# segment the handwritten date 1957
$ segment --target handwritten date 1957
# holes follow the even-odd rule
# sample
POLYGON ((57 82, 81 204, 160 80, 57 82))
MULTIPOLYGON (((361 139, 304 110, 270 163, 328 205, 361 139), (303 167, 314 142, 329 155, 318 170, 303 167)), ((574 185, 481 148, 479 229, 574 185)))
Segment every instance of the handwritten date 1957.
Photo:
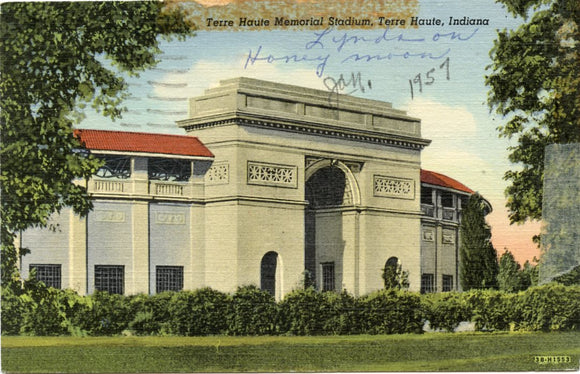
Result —
POLYGON ((424 78, 422 78, 423 74, 421 73, 417 74, 414 78, 408 80, 410 87, 411 99, 414 99, 415 93, 415 86, 418 86, 419 93, 423 93, 423 85, 429 86, 435 83, 435 78, 440 72, 440 70, 445 70, 446 74, 446 80, 450 80, 450 68, 449 70, 450 63, 450 59, 448 56, 443 63, 437 67, 434 67, 424 74, 424 78))

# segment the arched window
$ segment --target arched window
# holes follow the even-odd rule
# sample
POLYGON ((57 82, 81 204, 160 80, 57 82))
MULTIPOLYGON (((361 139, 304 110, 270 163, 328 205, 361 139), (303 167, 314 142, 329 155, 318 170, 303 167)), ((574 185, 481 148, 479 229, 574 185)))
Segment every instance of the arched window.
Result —
POLYGON ((278 262, 278 254, 272 251, 265 254, 262 259, 261 264, 261 289, 270 293, 271 295, 276 296, 276 277, 278 262))

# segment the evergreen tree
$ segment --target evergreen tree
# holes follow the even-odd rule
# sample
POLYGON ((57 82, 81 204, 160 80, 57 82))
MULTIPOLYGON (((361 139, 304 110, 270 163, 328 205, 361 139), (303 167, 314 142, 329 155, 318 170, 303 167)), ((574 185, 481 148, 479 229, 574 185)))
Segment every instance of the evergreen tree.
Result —
POLYGON ((484 200, 477 192, 470 197, 462 215, 462 219, 460 227, 460 280, 461 286, 464 291, 475 289, 497 288, 497 277, 498 271, 497 254, 491 242, 491 232, 490 228, 485 221, 486 207, 484 200))
POLYGON ((520 270, 520 265, 516 261, 513 256, 511 252, 506 249, 501 256, 499 262, 499 271, 497 279, 499 289, 503 291, 510 292, 517 292, 523 288, 522 279, 522 273, 520 270))
POLYGON ((521 284, 521 290, 525 290, 530 287, 538 285, 539 277, 539 273, 538 260, 534 257, 533 261, 535 262, 534 266, 528 259, 525 263, 520 274, 521 284))

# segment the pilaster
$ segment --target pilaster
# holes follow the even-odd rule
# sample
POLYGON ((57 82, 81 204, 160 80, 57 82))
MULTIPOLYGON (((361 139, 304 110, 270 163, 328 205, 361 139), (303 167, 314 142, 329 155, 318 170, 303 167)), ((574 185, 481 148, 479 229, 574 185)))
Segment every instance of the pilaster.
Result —
POLYGON ((88 293, 87 276, 87 222, 86 218, 82 218, 74 213, 72 209, 69 209, 69 238, 68 245, 69 243, 68 284, 63 284, 63 287, 72 289, 81 294, 88 293))
POLYGON ((131 275, 126 278, 132 282, 125 285, 127 294, 149 293, 149 277, 156 275, 150 273, 149 264, 149 211, 147 202, 133 201, 131 206, 132 216, 131 225, 132 241, 132 268, 131 275))

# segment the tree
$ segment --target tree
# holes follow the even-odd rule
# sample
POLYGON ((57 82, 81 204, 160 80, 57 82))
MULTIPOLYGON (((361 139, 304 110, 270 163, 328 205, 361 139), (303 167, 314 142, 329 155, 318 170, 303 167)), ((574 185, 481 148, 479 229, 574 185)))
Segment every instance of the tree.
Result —
POLYGON ((528 259, 524 264, 521 273, 521 284, 522 290, 526 290, 528 288, 533 286, 537 286, 539 281, 539 273, 538 260, 535 256, 533 260, 535 264, 532 264, 528 259))
POLYGON ((159 37, 184 37, 192 34, 192 29, 179 5, 154 1, 134 2, 19 2, 2 4, 0 31, 1 80, 0 87, 0 129, 2 134, 0 155, 2 166, 0 177, 2 200, 1 205, 2 285, 14 281, 17 251, 13 243, 17 232, 35 226, 46 227, 50 216, 66 207, 71 207, 76 214, 85 215, 92 208, 86 189, 75 181, 89 178, 100 167, 100 161, 80 150, 82 146, 73 134, 73 126, 83 118, 83 110, 88 103, 99 112, 114 119, 120 117, 122 112, 121 103, 127 92, 127 85, 121 74, 138 75, 139 71, 154 66, 157 61, 159 37))
POLYGON ((517 30, 501 30, 490 53, 493 62, 489 68, 493 72, 485 78, 490 89, 488 99, 490 108, 508 119, 506 124, 498 127, 500 136, 517 140, 516 145, 510 147, 509 161, 520 165, 517 169, 505 172, 504 178, 512 183, 506 188, 507 204, 511 223, 522 223, 528 220, 539 220, 542 216, 544 161, 544 149, 547 144, 580 142, 580 57, 578 51, 580 44, 580 2, 568 0, 497 0, 507 6, 508 11, 515 17, 521 17, 526 21, 517 30))
POLYGON ((401 264, 395 261, 396 262, 387 262, 383 270, 382 275, 384 282, 385 289, 409 289, 408 271, 404 271, 401 264))
POLYGON ((516 292, 522 289, 522 282, 520 266, 518 262, 516 262, 514 257, 512 253, 506 249, 499 259, 499 270, 497 278, 499 290, 510 292, 516 292))
POLYGON ((485 216, 487 209, 484 199, 477 192, 470 197, 466 206, 463 211, 460 229, 460 281, 463 290, 493 288, 497 287, 497 277, 498 271, 497 254, 491 242, 491 232, 490 228, 485 221, 485 216))

